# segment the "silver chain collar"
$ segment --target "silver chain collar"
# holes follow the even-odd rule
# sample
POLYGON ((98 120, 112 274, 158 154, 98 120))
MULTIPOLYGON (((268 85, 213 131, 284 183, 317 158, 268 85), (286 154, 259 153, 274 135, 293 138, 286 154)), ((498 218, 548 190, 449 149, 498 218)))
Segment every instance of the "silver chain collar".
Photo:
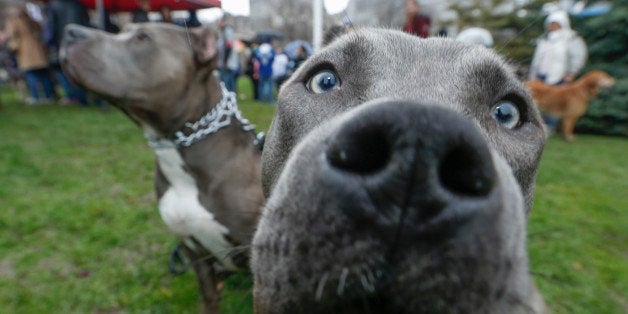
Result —
POLYGON ((184 127, 193 131, 193 132, 186 136, 183 131, 176 131, 172 140, 161 138, 148 137, 149 145, 154 148, 175 147, 188 147, 223 128, 229 126, 233 116, 242 126, 242 130, 247 131, 254 131, 255 126, 242 116, 242 114, 237 105, 237 101, 236 94, 227 90, 223 82, 221 82, 222 99, 210 112, 206 114, 196 122, 192 123, 186 123, 184 127))

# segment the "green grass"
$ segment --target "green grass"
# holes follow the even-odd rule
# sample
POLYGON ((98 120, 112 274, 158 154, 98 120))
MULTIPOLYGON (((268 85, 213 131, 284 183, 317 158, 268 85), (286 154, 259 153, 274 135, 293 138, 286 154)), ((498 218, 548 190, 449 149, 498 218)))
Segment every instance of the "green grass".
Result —
POLYGON ((538 274, 535 279, 551 308, 557 313, 628 313, 628 141, 624 139, 580 135, 574 143, 567 143, 557 138, 551 138, 546 147, 537 179, 536 200, 529 222, 528 246, 531 256, 531 269, 538 274))
MULTIPOLYGON (((154 157, 137 126, 115 109, 103 112, 98 109, 54 106, 26 107, 9 90, 2 93, 3 108, 0 112, 0 313, 80 313, 84 312, 179 313, 195 312, 199 307, 199 297, 194 276, 190 271, 181 276, 170 276, 167 265, 168 254, 177 242, 169 233, 159 217, 153 190, 154 157)), ((550 308, 557 313, 628 313, 628 157, 628 141, 624 139, 581 136, 571 145, 553 137, 548 143, 539 172, 536 203, 529 224, 529 244, 532 270, 550 308)), ((245 273, 228 279, 221 305, 225 313, 251 313, 250 279, 245 273)), ((245 115, 263 131, 268 128, 275 107, 252 102, 249 92, 240 105, 245 115)), ((246 93, 250 86, 240 85, 246 93)))

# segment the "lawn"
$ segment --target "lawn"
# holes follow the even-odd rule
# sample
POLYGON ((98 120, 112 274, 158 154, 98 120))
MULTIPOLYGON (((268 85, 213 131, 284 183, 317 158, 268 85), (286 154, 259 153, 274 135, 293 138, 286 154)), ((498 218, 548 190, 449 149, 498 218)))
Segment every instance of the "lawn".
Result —
MULTIPOLYGON (((77 312, 190 313, 199 309, 199 299, 193 274, 188 272, 180 276, 170 275, 167 264, 169 253, 177 242, 160 220, 153 191, 154 157, 137 126, 116 110, 62 106, 25 107, 13 93, 4 89, 2 95, 3 107, 0 111, 0 282, 0 313, 73 313, 77 312)), ((628 307, 628 140, 582 135, 571 145, 553 137, 548 143, 539 172, 536 203, 529 222, 529 246, 534 277, 552 310, 557 313, 627 313, 628 307)), ((229 278, 221 306, 225 313, 251 313, 250 277, 244 273, 229 278)), ((263 131, 268 128, 274 107, 244 100, 239 104, 245 115, 263 131)))

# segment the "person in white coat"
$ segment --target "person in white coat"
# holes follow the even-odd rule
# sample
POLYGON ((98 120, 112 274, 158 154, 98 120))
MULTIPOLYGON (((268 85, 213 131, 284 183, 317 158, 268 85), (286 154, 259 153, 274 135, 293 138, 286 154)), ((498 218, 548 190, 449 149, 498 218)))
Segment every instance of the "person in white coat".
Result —
POLYGON ((284 52, 282 48, 277 48, 275 57, 272 66, 272 74, 275 85, 275 89, 278 90, 283 83, 288 77, 288 72, 289 58, 284 52))
POLYGON ((583 67, 587 58, 587 48, 585 42, 575 31, 571 29, 569 18, 566 12, 562 11, 557 11, 550 14, 545 21, 545 27, 547 31, 542 37, 537 40, 537 44, 530 68, 530 79, 539 79, 550 85, 559 85, 573 81, 576 75, 583 67))

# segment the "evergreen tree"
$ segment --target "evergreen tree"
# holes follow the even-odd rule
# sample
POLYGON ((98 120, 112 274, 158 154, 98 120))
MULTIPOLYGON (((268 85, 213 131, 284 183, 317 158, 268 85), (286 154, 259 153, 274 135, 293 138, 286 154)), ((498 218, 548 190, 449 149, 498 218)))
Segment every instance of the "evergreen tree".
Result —
POLYGON ((480 27, 488 29, 493 35, 495 43, 494 48, 511 62, 521 66, 527 67, 531 60, 535 47, 535 40, 544 32, 543 23, 545 16, 541 10, 542 6, 552 0, 533 0, 523 6, 512 8, 514 1, 502 0, 473 0, 473 1, 457 3, 449 7, 458 13, 459 19, 459 25, 461 30, 468 27, 480 27), (509 6, 512 10, 498 10, 509 6))
POLYGON ((604 92, 590 103, 587 113, 578 123, 575 129, 579 132, 583 132, 624 136, 628 136, 628 0, 614 0, 610 12, 596 17, 580 19, 573 19, 574 26, 584 38, 587 43, 589 51, 589 59, 583 73, 596 69, 603 70, 612 75, 616 80, 616 84, 611 90, 604 92))

